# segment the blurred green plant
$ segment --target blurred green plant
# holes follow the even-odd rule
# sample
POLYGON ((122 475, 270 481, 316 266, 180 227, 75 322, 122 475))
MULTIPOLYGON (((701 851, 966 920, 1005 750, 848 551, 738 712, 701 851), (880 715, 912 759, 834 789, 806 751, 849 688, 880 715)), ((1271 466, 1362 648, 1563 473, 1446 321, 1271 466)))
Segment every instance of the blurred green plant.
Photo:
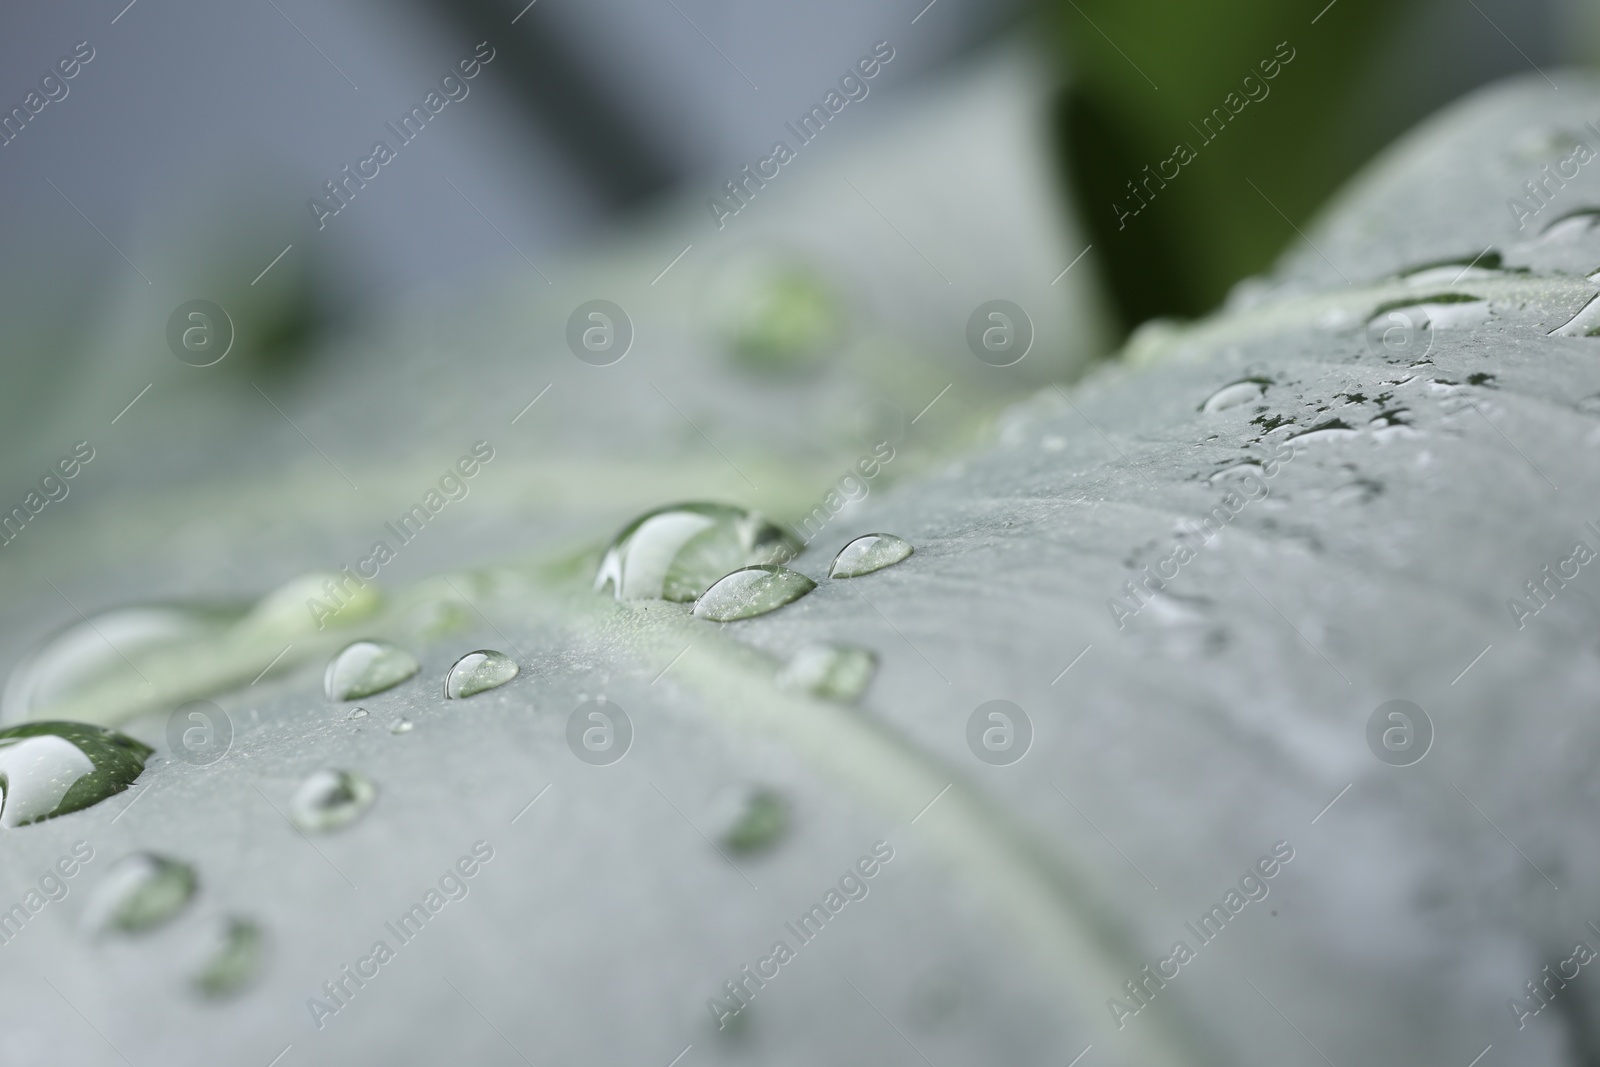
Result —
POLYGON ((1215 307, 1236 281, 1266 268, 1306 218, 1381 145, 1382 129, 1352 142, 1347 119, 1361 97, 1362 82, 1385 36, 1414 0, 1342 0, 1287 4, 1273 0, 1233 0, 1203 5, 1170 0, 1045 0, 1049 25, 1071 71, 1057 114, 1057 139, 1072 197, 1094 243, 1114 303, 1127 328, 1157 316, 1197 316, 1215 307))

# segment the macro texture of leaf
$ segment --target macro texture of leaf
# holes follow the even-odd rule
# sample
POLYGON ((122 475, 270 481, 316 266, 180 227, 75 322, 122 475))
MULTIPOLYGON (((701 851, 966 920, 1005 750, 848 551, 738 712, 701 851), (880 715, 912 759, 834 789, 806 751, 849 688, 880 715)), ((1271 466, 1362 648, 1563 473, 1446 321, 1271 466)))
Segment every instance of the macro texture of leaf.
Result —
MULTIPOLYGON (((779 611, 719 626, 692 617, 687 603, 619 602, 590 588, 608 536, 645 507, 710 496, 800 515, 853 441, 810 464, 752 463, 750 492, 715 459, 670 473, 655 457, 591 448, 573 472, 509 456, 480 475, 478 507, 411 556, 367 614, 314 629, 309 615, 256 616, 257 631, 154 653, 74 706, 75 715, 165 746, 165 709, 205 691, 234 721, 233 750, 208 767, 170 758, 144 773, 135 808, 116 800, 8 835, 7 887, 14 897, 80 838, 97 851, 72 891, 3 947, 5 1062, 257 1062, 282 1062, 662 1063, 810 1064, 836 1062, 1064 1064, 1092 1043, 1089 1064, 1467 1063, 1490 1043, 1520 1065, 1583 1064, 1600 1048, 1595 997, 1579 981, 1520 1032, 1505 1002, 1583 938, 1600 852, 1590 809, 1600 737, 1586 715, 1600 672, 1587 567, 1519 626, 1507 603, 1597 535, 1600 338, 1551 335, 1596 296, 1600 232, 1545 222, 1600 202, 1600 170, 1583 171, 1524 229, 1504 204, 1600 110, 1600 90, 1564 73, 1559 98, 1533 80, 1500 86, 1436 119, 1382 159, 1271 276, 1241 285, 1214 318, 1145 327, 1117 363, 1007 409, 990 437, 847 510, 789 566, 820 584, 779 611), (183 857, 201 881, 193 913, 139 939, 92 944, 71 923, 102 867, 135 848, 183 857), (895 859, 720 1032, 706 1006, 879 840, 895 859), (1247 906, 1122 1029, 1106 1007, 1280 841, 1294 849, 1263 901, 1247 906), (495 858, 319 1030, 306 1006, 480 840, 495 858), (265 929, 271 953, 258 983, 221 1006, 189 998, 195 922, 232 913, 265 929), (775 681, 790 652, 819 641, 871 649, 880 667, 858 708, 795 694, 775 681), (422 663, 416 677, 354 705, 323 696, 326 657, 357 636, 395 640, 422 663), (372 809, 336 834, 304 838, 283 814, 299 782, 321 768, 352 768, 378 784, 372 809), (784 798, 787 829, 759 852, 719 854, 716 797, 744 783, 784 798), (1414 700, 1431 718, 1437 738, 1421 763, 1391 767, 1368 748, 1368 717, 1390 699, 1414 700), (1033 721, 1032 749, 1009 767, 981 763, 966 742, 972 709, 994 698, 1017 702, 1033 721), (601 694, 631 716, 634 746, 620 763, 593 767, 568 747, 569 716, 601 694), (491 646, 517 658, 516 679, 463 701, 442 698, 442 676, 463 653, 491 646), (827 579, 832 555, 853 536, 882 531, 906 538, 913 556, 861 578, 827 579), (1124 590, 1208 517, 1218 529, 1157 595, 1131 601, 1124 590), (1422 344, 1385 346, 1368 322, 1415 306, 1430 309, 1422 344), (1246 380, 1259 395, 1228 407, 1207 401, 1246 380), (1216 516, 1257 478, 1269 491, 1216 516)), ((185 531, 159 544, 160 501, 98 535, 140 545, 121 565, 195 580, 238 570, 223 592, 264 594, 311 558, 349 558, 433 468, 397 464, 375 507, 311 476, 209 485, 200 462, 189 493, 260 514, 232 556, 178 569, 185 531)), ((99 565, 97 607, 149 580, 99 565)), ((431 342, 469 352, 499 321, 491 305, 480 323, 431 342)), ((324 387, 353 408, 387 385, 351 378, 324 387)), ((748 395, 738 424, 800 432, 748 395)), ((65 549, 41 546, 31 558, 55 575, 71 564, 65 549)), ((5 621, 14 643, 40 636, 37 614, 5 621)))

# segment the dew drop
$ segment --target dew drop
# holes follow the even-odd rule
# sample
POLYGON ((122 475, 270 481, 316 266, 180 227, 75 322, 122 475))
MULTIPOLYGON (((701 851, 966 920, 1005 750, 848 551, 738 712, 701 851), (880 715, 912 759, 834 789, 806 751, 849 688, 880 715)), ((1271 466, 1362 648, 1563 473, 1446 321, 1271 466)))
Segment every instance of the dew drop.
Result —
POLYGON ((387 641, 366 639, 357 641, 345 647, 329 662, 324 679, 325 693, 330 700, 350 700, 364 698, 386 690, 415 675, 420 668, 418 661, 407 651, 387 641))
POLYGON ((369 712, 364 708, 357 707, 350 712, 346 717, 347 720, 358 720, 368 718, 369 712))
POLYGON ((266 953, 266 939, 263 929, 253 920, 229 915, 216 922, 208 935, 209 942, 204 961, 191 979, 190 985, 198 995, 208 999, 222 999, 239 993, 258 977, 262 969, 266 953))
POLYGON ((83 923, 86 930, 94 934, 138 934, 164 924, 179 914, 191 902, 199 883, 193 868, 182 862, 152 853, 138 852, 124 857, 113 864, 96 888, 85 906, 83 923))
POLYGON ((304 781, 291 798, 289 816, 295 826, 307 833, 328 832, 345 826, 363 814, 372 804, 376 796, 376 787, 368 778, 356 772, 332 769, 324 769, 313 773, 304 781))
POLYGON ((791 691, 802 692, 845 703, 855 703, 870 683, 876 670, 877 660, 873 652, 860 648, 817 643, 803 646, 795 652, 777 674, 776 681, 779 687, 791 691))
POLYGON ((1466 255, 1418 264, 1401 271, 1398 275, 1411 285, 1433 287, 1439 286, 1450 287, 1468 279, 1480 279, 1505 273, 1503 255, 1491 248, 1474 255, 1466 255))
POLYGON ((696 600, 693 610, 694 616, 717 622, 727 622, 762 615, 790 603, 815 589, 816 583, 803 574, 776 565, 753 565, 736 570, 718 580, 696 600))
POLYGON ((450 699, 465 698, 503 685, 518 675, 520 669, 513 660, 498 651, 490 650, 478 650, 465 654, 452 666, 447 674, 444 686, 445 696, 450 699))
POLYGON ((1577 337, 1589 337, 1600 336, 1600 295, 1590 300, 1567 321, 1550 332, 1550 336, 1577 337))
POLYGON ((242 609, 177 605, 153 605, 112 609, 83 620, 55 633, 27 654, 9 676, 0 705, 5 720, 24 720, 33 710, 61 704, 107 682, 143 683, 129 661, 144 653, 178 646, 220 633, 242 615, 242 609))
POLYGON ((394 722, 390 727, 390 733, 398 735, 408 733, 414 729, 414 724, 410 719, 402 717, 394 722))
POLYGON ((1582 208, 1567 213, 1553 220, 1542 232, 1538 239, 1541 243, 1570 241, 1588 235, 1596 226, 1600 226, 1600 209, 1590 208, 1582 208))
POLYGON ((125 735, 93 725, 64 722, 38 722, 0 729, 0 827, 20 826, 87 808, 127 789, 143 770, 154 749, 125 735))
POLYGON ((1257 377, 1250 377, 1224 385, 1213 393, 1202 403, 1199 410, 1206 413, 1213 413, 1253 401, 1264 395, 1271 383, 1269 379, 1257 377))
POLYGON ((1358 431, 1342 420, 1337 418, 1327 420, 1307 429, 1291 434, 1288 440, 1302 444, 1327 440, 1339 440, 1357 436, 1358 431))
POLYGON ((895 564, 911 556, 914 550, 910 543, 893 534, 873 533, 856 538, 842 548, 832 563, 829 576, 833 578, 851 578, 865 575, 895 564))
POLYGON ((780 795, 769 788, 751 785, 738 785, 723 790, 714 798, 709 815, 715 838, 731 852, 748 854, 766 849, 775 843, 787 830, 789 822, 789 807, 780 795))
POLYGON ((756 564, 786 562, 804 547, 796 537, 758 513, 729 505, 710 503, 686 503, 650 511, 624 528, 611 543, 596 576, 594 589, 601 592, 609 585, 616 599, 662 599, 678 602, 693 601, 719 578, 738 568, 756 564))

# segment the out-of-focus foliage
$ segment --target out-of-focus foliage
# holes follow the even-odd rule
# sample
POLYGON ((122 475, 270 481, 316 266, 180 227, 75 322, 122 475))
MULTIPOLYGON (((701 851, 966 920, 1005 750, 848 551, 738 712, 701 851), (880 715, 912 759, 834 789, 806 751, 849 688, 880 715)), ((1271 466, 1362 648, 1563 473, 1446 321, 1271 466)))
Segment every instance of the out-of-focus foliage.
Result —
POLYGON ((1172 0, 1047 0, 1050 26, 1069 64, 1071 81, 1059 111, 1059 135, 1071 197, 1091 233, 1119 311, 1128 327, 1157 315, 1198 315, 1214 307, 1235 281, 1266 268, 1311 212, 1379 146, 1385 131, 1377 126, 1367 142, 1349 137, 1346 114, 1356 103, 1372 57, 1412 0, 1338 0, 1334 5, 1258 0, 1197 4, 1172 0), (1165 166, 1180 144, 1189 147, 1195 158, 1165 166), (1148 204, 1143 210, 1129 183, 1148 204))

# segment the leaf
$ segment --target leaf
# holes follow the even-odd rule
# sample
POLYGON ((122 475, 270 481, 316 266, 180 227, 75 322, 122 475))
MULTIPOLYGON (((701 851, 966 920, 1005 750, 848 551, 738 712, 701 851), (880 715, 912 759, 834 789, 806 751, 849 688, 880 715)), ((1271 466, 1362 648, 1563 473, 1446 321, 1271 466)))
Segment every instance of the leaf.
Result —
MULTIPOLYGON (((367 617, 319 632, 310 620, 190 651, 236 731, 229 755, 204 767, 173 757, 145 772, 136 808, 110 802, 6 835, 14 899, 81 838, 98 857, 6 946, 7 1056, 61 1032, 102 1054, 64 998, 135 1063, 269 1059, 288 1044, 306 1061, 577 1062, 696 1062, 1067 1062, 1091 1044, 1096 1063, 1466 1062, 1490 1042, 1538 1065, 1591 1043, 1592 994, 1573 982, 1535 1024, 1555 1036, 1519 1037, 1504 1004, 1583 933, 1582 888, 1593 881, 1594 603, 1569 569, 1596 516, 1595 341, 1550 333, 1588 303, 1600 248, 1586 230, 1558 246, 1518 232, 1495 183, 1516 169, 1498 153, 1532 125, 1570 126, 1600 101, 1592 89, 1555 101, 1514 83, 1436 122, 1354 187, 1307 248, 1208 321, 1142 330, 1121 361, 1069 392, 1051 387, 1005 414, 993 442, 846 511, 790 565, 819 585, 774 613, 718 627, 669 602, 618 602, 590 587, 602 547, 647 485, 660 505, 678 495, 647 458, 586 466, 590 492, 527 508, 488 477, 537 465, 487 467, 472 525, 430 527, 367 617), (203 888, 193 915, 242 914, 270 933, 276 950, 257 986, 222 1007, 194 1007, 181 992, 204 963, 179 957, 186 920, 129 947, 95 948, 71 930, 82 887, 117 855, 147 846, 194 862, 203 888), (321 696, 325 658, 355 636, 395 640, 422 663, 417 676, 350 709, 321 696), (871 650, 880 670, 858 709, 791 692, 776 681, 790 652, 822 641, 871 650), (358 770, 379 787, 372 809, 340 834, 303 838, 282 813, 303 778, 328 767, 358 770), (713 798, 742 782, 783 798, 789 830, 765 852, 718 854, 713 798), (1437 737, 1422 761, 1397 767, 1369 746, 1369 722, 1396 698, 1420 705, 1437 737), (1031 749, 1009 766, 984 760, 967 739, 975 711, 1010 700, 1031 721, 1031 749), (476 647, 501 648, 523 668, 506 686, 447 703, 439 689, 450 663, 476 647), (862 578, 827 579, 832 554, 855 534, 902 535, 915 554, 862 578), (573 738, 599 695, 628 716, 632 748, 610 765, 583 759, 573 738), (1123 1027, 1107 1009, 1182 939, 1194 954, 1123 1027), (1408 345, 1386 347, 1371 318, 1424 305, 1472 312, 1474 319, 1413 320, 1408 345), (1501 251, 1500 268, 1463 267, 1462 285, 1409 270, 1485 246, 1501 251), (786 926, 852 883, 867 887, 803 943, 786 926), (707 1006, 740 980, 755 995, 722 1031, 707 1006), (1210 939, 1189 931, 1232 891, 1251 896, 1210 939), (1258 400, 1205 410, 1207 397, 1243 380, 1266 384, 1258 400), (743 976, 783 938, 795 954, 762 984, 743 976), (440 903, 404 941, 390 927, 433 890, 440 903), (851 872, 875 847, 894 851, 869 880, 851 872), (366 967, 380 938, 391 952, 359 985, 342 968, 366 967), (1507 608, 1547 581, 1520 621, 1507 608)), ((234 550, 255 574, 289 570, 312 535, 357 544, 393 511, 291 478, 193 495, 296 517, 296 538, 243 529, 234 550)), ((76 711, 165 745, 163 708, 192 692, 178 670, 113 685, 76 711)), ((171 545, 113 540, 158 521, 137 508, 125 525, 99 524, 126 567, 176 568, 171 545)), ((773 465, 780 496, 805 502, 804 478, 773 465)), ((1600 193, 1587 172, 1565 190, 1575 207, 1600 193)), ((48 544, 31 557, 54 570, 68 549, 48 544)))

